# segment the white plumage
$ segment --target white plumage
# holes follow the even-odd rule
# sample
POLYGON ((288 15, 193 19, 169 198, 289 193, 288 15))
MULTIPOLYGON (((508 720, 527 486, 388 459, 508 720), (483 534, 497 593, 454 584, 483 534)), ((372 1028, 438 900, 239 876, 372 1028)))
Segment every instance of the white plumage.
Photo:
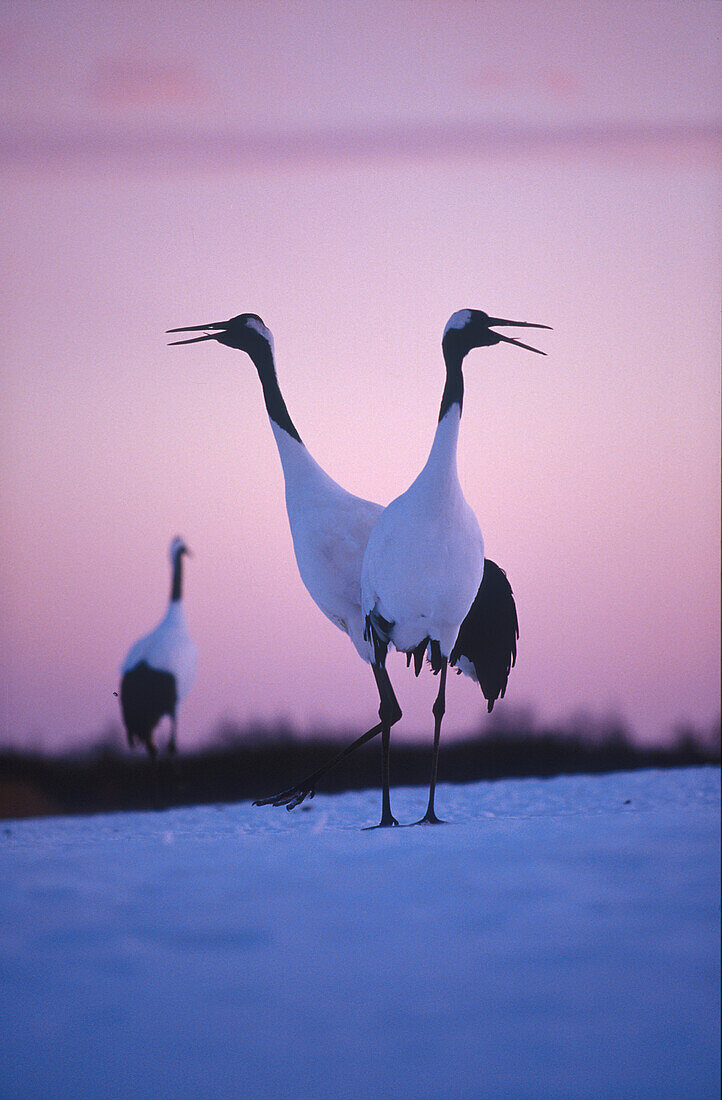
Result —
POLYGON ((271 421, 284 473, 286 506, 296 559, 301 579, 314 601, 327 618, 349 636, 360 657, 370 665, 373 656, 370 643, 364 636, 360 581, 362 561, 371 531, 383 510, 381 506, 349 493, 328 476, 313 458, 305 446, 271 421))
POLYGON ((174 752, 176 745, 177 708, 188 693, 195 679, 198 657, 197 648, 190 637, 186 623, 182 599, 182 558, 189 552, 182 539, 175 537, 170 544, 170 555, 172 575, 171 594, 167 611, 156 628, 133 644, 121 667, 121 705, 129 742, 132 746, 136 739, 143 743, 152 757, 156 752, 153 740, 153 732, 161 718, 166 715, 171 719, 172 727, 169 749, 174 752))
POLYGON ((151 668, 171 673, 175 679, 177 700, 178 704, 185 698, 193 684, 197 669, 197 648, 189 635, 182 606, 178 603, 171 603, 165 615, 155 629, 137 641, 131 648, 121 668, 121 673, 126 674, 144 660, 151 668))
POLYGON ((387 507, 371 533, 362 566, 362 614, 391 624, 387 639, 400 651, 408 653, 430 639, 438 641, 443 658, 448 658, 458 635, 460 625, 468 612, 481 583, 484 567, 484 543, 477 519, 463 496, 456 469, 456 449, 461 409, 455 403, 439 423, 427 462, 410 488, 387 507))

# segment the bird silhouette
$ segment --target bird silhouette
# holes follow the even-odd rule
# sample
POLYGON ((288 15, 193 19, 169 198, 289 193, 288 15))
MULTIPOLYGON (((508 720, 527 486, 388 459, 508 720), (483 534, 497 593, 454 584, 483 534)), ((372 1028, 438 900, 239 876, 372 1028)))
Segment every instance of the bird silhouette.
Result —
MULTIPOLYGON (((254 805, 274 804, 292 810, 313 793, 319 779, 357 749, 381 732, 383 745, 383 806, 381 824, 395 824, 389 805, 388 745, 391 726, 402 717, 386 668, 374 662, 374 652, 361 609, 361 568, 370 533, 384 510, 382 506, 349 493, 326 474, 308 452, 288 412, 277 379, 272 333, 257 314, 244 313, 225 321, 169 329, 169 333, 200 332, 204 334, 171 342, 175 345, 214 341, 244 352, 251 358, 261 382, 265 405, 284 471, 286 505, 297 563, 303 583, 322 612, 350 638, 360 657, 372 667, 379 695, 379 722, 312 774, 290 788, 258 801, 254 805)), ((453 661, 457 669, 479 682, 491 710, 496 699, 504 694, 510 669, 515 659, 518 627, 512 591, 504 573, 490 562, 486 581, 477 592, 453 661)), ((423 652, 413 654, 416 675, 423 664, 423 652)))
MULTIPOLYGON (((457 472, 457 445, 463 402, 463 361, 472 349, 506 342, 537 352, 535 348, 492 330, 494 326, 549 327, 494 318, 479 310, 462 310, 451 315, 441 340, 446 376, 436 431, 427 462, 410 487, 385 508, 371 532, 362 565, 362 607, 367 639, 373 643, 375 668, 384 668, 390 645, 420 663, 426 653, 440 682, 434 705, 434 747, 428 806, 420 823, 439 824, 434 805, 441 726, 444 713, 447 670, 452 656, 463 672, 462 649, 470 647, 466 658, 482 683, 486 681, 483 655, 490 642, 489 633, 479 632, 479 622, 488 606, 502 601, 504 626, 501 636, 491 639, 494 667, 504 667, 515 652, 516 614, 502 571, 495 567, 484 591, 484 544, 478 520, 464 498, 457 472), (462 625, 478 599, 468 630, 461 634, 462 625), (475 638, 473 649, 469 645, 470 634, 475 638)), ((395 824, 385 801, 381 824, 395 824)))
POLYGON ((128 741, 131 747, 138 741, 144 745, 151 759, 155 760, 157 752, 152 735, 162 717, 169 716, 171 723, 171 733, 168 748, 171 753, 176 751, 177 709, 193 684, 197 667, 197 649, 188 632, 182 601, 182 560, 189 552, 183 540, 175 536, 170 545, 172 576, 170 600, 166 614, 155 629, 138 640, 130 649, 121 667, 120 701, 128 741))

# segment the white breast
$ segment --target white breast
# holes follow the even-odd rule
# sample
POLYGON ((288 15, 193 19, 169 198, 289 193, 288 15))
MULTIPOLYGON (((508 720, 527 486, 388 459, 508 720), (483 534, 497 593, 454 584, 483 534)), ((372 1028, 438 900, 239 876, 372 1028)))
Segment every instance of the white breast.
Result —
POLYGON ((167 613, 155 629, 135 643, 129 651, 121 667, 121 674, 128 672, 142 661, 146 662, 150 667, 171 673, 175 678, 178 703, 185 697, 193 683, 196 675, 198 657, 197 648, 189 636, 182 607, 178 601, 170 605, 167 613))
POLYGON ((463 499, 444 502, 444 507, 432 515, 417 507, 415 496, 406 494, 391 504, 383 514, 370 537, 362 573, 362 612, 364 617, 373 609, 394 626, 391 637, 397 649, 409 652, 427 637, 438 640, 445 657, 450 654, 461 624, 473 602, 483 575, 484 551, 482 535, 474 514, 463 499))
POLYGON ((364 623, 361 606, 361 568, 370 534, 383 510, 381 506, 348 493, 321 469, 304 446, 272 423, 283 467, 286 489, 286 503, 296 559, 301 579, 318 608, 338 627, 347 633, 362 659, 368 662, 372 659, 371 646, 364 639, 364 623))
POLYGON ((364 617, 374 610, 393 625, 391 639, 396 648, 408 652, 428 637, 438 641, 444 657, 450 654, 461 624, 473 602, 482 579, 484 563, 483 539, 476 517, 464 498, 456 474, 455 463, 448 461, 448 452, 455 448, 458 415, 452 411, 439 425, 429 461, 409 490, 393 501, 380 517, 370 537, 362 569, 362 612, 364 617))

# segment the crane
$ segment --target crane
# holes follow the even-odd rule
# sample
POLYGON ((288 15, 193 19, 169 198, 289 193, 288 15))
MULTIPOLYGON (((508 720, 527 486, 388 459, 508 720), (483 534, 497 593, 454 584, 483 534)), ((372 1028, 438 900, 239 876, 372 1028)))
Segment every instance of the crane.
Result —
MULTIPOLYGON (((457 443, 463 403, 463 360, 472 349, 507 342, 544 355, 535 348, 492 330, 504 326, 543 328, 549 327, 494 318, 479 310, 467 309, 455 312, 445 326, 442 343, 446 377, 436 431, 428 459, 412 485, 383 511, 370 535, 362 566, 362 608, 366 638, 373 644, 375 668, 384 668, 390 645, 420 663, 426 653, 434 672, 439 675, 439 689, 433 706, 434 736, 432 769, 427 810, 420 824, 440 824, 434 806, 441 724, 444 713, 447 670, 452 657, 459 663, 460 648, 469 643, 461 629, 483 585, 485 566, 483 537, 476 517, 464 497, 457 474, 457 443)), ((500 582, 495 570, 493 584, 500 582)))
POLYGON ((181 537, 173 537, 169 549, 172 573, 170 600, 166 614, 153 631, 139 639, 130 649, 121 667, 120 702, 130 747, 138 741, 144 744, 151 760, 155 761, 158 752, 153 740, 154 730, 164 715, 171 720, 171 734, 167 750, 173 754, 176 750, 177 710, 193 684, 197 667, 197 649, 188 632, 182 601, 182 560, 190 552, 181 537))
MULTIPOLYGON (((257 314, 243 313, 226 321, 169 329, 169 333, 204 332, 200 335, 171 342, 175 345, 213 340, 246 353, 255 366, 262 387, 266 409, 284 472, 286 505, 297 564, 306 589, 327 618, 348 635, 361 658, 372 667, 379 695, 379 722, 313 774, 287 790, 256 801, 256 805, 274 804, 292 810, 312 794, 319 779, 353 752, 381 732, 383 741, 382 804, 381 826, 397 824, 390 811, 388 752, 390 730, 402 714, 386 669, 375 664, 372 644, 367 635, 361 608, 361 566, 370 534, 384 507, 347 492, 323 471, 306 449, 290 417, 277 380, 273 334, 257 314)), ((467 622, 466 643, 455 656, 456 668, 479 681, 491 711, 496 699, 504 694, 511 665, 515 658, 518 627, 511 589, 503 572, 490 562, 489 583, 478 593, 467 622), (505 643, 503 652, 488 641, 491 621, 503 624, 505 643)), ((414 657, 415 674, 420 672, 424 654, 414 657)))
MULTIPOLYGON (((320 467, 303 443, 287 409, 276 375, 274 342, 271 332, 256 313, 243 313, 227 321, 170 329, 169 333, 204 331, 205 335, 173 341, 173 345, 213 340, 246 353, 256 369, 262 388, 265 405, 280 458, 284 477, 286 506, 297 564, 301 578, 313 600, 330 621, 348 635, 358 654, 372 669, 379 697, 379 722, 352 744, 356 748, 381 732, 386 744, 391 727, 401 718, 401 711, 386 668, 374 665, 372 647, 365 634, 361 608, 361 564, 370 533, 383 510, 381 506, 347 492, 320 467)), ((295 789, 261 802, 297 805, 295 789)), ((388 795, 388 778, 385 774, 384 787, 388 795)))

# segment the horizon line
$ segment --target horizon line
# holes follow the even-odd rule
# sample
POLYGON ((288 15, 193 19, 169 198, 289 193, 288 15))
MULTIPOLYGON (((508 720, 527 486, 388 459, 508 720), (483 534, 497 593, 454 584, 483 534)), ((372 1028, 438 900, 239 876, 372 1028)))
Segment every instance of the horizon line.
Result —
POLYGON ((621 155, 627 159, 659 162, 688 154, 703 162, 718 165, 722 160, 722 121, 698 122, 650 122, 635 120, 623 122, 576 123, 558 126, 473 122, 451 123, 396 123, 376 126, 258 129, 232 127, 179 130, 167 127, 147 131, 130 127, 120 130, 92 127, 16 129, 0 126, 0 167, 22 167, 63 168, 119 161, 132 166, 162 167, 209 166, 227 167, 334 162, 341 163, 364 159, 419 160, 456 155, 495 160, 504 156, 536 156, 551 152, 563 155, 621 155))

